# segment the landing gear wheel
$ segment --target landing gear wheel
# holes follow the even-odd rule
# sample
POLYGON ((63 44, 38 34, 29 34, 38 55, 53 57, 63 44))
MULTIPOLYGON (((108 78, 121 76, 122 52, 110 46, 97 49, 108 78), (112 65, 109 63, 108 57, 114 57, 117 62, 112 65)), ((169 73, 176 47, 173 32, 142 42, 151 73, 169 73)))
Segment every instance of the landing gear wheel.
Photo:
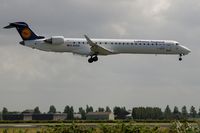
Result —
POLYGON ((98 59, 97 54, 94 54, 93 56, 92 54, 88 60, 89 64, 90 63, 98 61, 98 59))
POLYGON ((90 63, 94 62, 93 61, 93 58, 89 58, 88 61, 90 63))
POLYGON ((95 56, 92 58, 94 62, 98 61, 98 58, 99 57, 95 56))

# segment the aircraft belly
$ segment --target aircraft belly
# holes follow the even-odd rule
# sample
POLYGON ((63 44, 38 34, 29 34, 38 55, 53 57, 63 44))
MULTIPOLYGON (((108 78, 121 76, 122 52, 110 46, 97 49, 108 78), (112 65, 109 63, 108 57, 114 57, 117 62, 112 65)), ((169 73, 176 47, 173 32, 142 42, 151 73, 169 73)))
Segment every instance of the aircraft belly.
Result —
POLYGON ((55 46, 51 48, 52 51, 57 52, 70 52, 71 50, 71 49, 67 47, 60 45, 62 46, 55 46))
POLYGON ((90 46, 81 45, 83 46, 81 46, 78 48, 72 50, 73 53, 82 55, 89 56, 91 52, 90 48, 88 47, 90 46))

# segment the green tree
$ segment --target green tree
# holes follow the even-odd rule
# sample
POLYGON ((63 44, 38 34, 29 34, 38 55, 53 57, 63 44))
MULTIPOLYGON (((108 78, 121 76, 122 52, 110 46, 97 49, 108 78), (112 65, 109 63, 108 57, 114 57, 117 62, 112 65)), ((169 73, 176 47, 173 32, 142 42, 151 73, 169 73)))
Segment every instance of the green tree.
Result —
POLYGON ((68 117, 71 121, 72 120, 74 119, 74 110, 72 105, 70 108, 70 111, 68 117))
POLYGON ((74 119, 74 110, 72 106, 71 107, 67 105, 66 107, 65 105, 64 113, 68 114, 67 115, 67 119, 72 120, 74 119))
POLYGON ((121 108, 119 107, 114 107, 113 111, 116 118, 118 118, 121 112, 121 108))
POLYGON ((133 119, 162 119, 163 115, 161 108, 155 107, 136 107, 132 109, 132 115, 133 119))
POLYGON ((133 119, 137 119, 137 108, 133 108, 132 111, 132 117, 133 119))
POLYGON ((136 114, 134 115, 136 115, 136 119, 146 119, 146 109, 143 107, 139 107, 134 110, 136 110, 136 114))
POLYGON ((56 109, 54 105, 51 105, 49 109, 49 112, 47 113, 56 113, 56 109))
POLYGON ((149 112, 151 112, 149 118, 152 119, 162 119, 163 117, 163 113, 161 109, 162 108, 155 107, 150 110, 153 110, 149 112))
POLYGON ((86 113, 91 112, 93 112, 93 107, 92 106, 88 106, 87 104, 86 109, 86 113))
POLYGON ((124 119, 127 117, 125 116, 129 114, 128 110, 127 112, 125 107, 114 107, 113 111, 116 118, 117 119, 124 119))
POLYGON ((188 113, 187 108, 188 107, 184 106, 182 108, 181 114, 183 119, 187 119, 188 117, 188 113))
POLYGON ((40 114, 41 113, 38 106, 34 108, 34 114, 40 114))
POLYGON ((145 114, 146 111, 144 107, 139 107, 140 116, 138 117, 141 119, 145 119, 146 117, 146 112, 145 114))
POLYGON ((67 106, 65 106, 64 111, 63 113, 67 113, 66 114, 70 112, 70 108, 67 104, 67 106))
POLYGON ((199 107, 198 117, 200 117, 200 109, 199 107))
POLYGON ((167 105, 164 112, 164 118, 167 119, 171 119, 172 115, 171 110, 169 106, 170 105, 167 105))
POLYGON ((103 108, 99 107, 98 110, 98 112, 104 112, 106 110, 103 108))
POLYGON ((197 114, 197 113, 194 106, 191 106, 190 111, 190 116, 193 118, 195 118, 197 114))
POLYGON ((174 109, 173 114, 173 118, 176 119, 180 119, 180 113, 177 106, 175 106, 174 109))
POLYGON ((8 114, 9 113, 7 108, 5 107, 3 107, 2 114, 8 114))
POLYGON ((107 105, 106 108, 105 112, 111 112, 111 110, 107 105))
POLYGON ((79 113, 80 113, 83 120, 87 119, 86 118, 86 114, 85 110, 81 107, 79 109, 79 113))

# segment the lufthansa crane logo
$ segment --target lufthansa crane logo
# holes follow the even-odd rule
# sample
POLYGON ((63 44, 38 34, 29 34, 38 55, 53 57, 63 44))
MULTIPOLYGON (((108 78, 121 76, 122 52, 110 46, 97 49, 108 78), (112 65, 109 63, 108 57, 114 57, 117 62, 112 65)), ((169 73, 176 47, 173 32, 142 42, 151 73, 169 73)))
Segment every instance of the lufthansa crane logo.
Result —
POLYGON ((23 38, 27 39, 30 38, 31 34, 31 33, 30 29, 26 28, 24 28, 21 33, 23 38))

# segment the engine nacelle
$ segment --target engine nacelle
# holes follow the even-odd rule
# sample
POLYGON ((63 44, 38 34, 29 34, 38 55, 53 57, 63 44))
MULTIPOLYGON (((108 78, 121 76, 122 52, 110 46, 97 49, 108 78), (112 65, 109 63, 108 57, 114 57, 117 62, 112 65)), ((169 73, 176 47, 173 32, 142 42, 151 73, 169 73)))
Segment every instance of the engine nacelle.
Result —
POLYGON ((53 36, 49 39, 47 39, 44 41, 53 45, 59 45, 64 43, 64 37, 62 36, 53 36))

